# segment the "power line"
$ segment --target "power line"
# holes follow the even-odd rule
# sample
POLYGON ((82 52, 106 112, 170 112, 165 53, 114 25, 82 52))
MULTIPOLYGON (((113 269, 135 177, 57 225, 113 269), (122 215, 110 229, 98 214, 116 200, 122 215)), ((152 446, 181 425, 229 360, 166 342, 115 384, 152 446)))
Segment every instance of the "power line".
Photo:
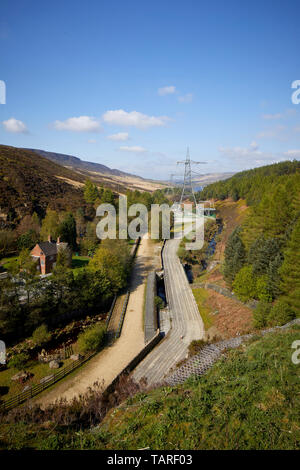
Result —
POLYGON ((194 161, 190 159, 189 148, 188 146, 187 150, 186 159, 185 161, 178 161, 177 164, 184 164, 185 166, 184 179, 183 187, 179 204, 183 204, 182 203, 184 196, 192 197, 196 207, 196 201, 193 187, 192 182, 192 172, 191 165, 194 164, 204 164, 208 162, 202 162, 194 161))

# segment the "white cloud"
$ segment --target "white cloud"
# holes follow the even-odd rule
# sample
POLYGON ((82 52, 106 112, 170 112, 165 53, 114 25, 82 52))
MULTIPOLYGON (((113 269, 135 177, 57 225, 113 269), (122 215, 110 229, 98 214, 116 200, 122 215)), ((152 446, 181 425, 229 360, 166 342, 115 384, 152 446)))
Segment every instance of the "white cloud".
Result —
POLYGON ((176 90, 176 87, 174 86, 166 86, 158 89, 158 93, 160 96, 164 96, 170 94, 174 94, 176 90))
POLYGON ((78 117, 73 117, 69 118, 64 121, 55 120, 54 125, 55 130, 65 130, 75 132, 101 132, 101 125, 99 121, 93 117, 87 116, 80 116, 78 117))
POLYGON ((125 141, 129 139, 129 134, 126 132, 122 133, 122 132, 114 134, 108 136, 107 139, 114 141, 125 141))
POLYGON ((258 144, 254 141, 252 141, 250 145, 251 150, 255 151, 258 150, 258 144))
POLYGON ((178 97, 178 101, 182 103, 187 103, 191 102, 193 98, 193 94, 191 93, 189 93, 178 97))
POLYGON ((295 159, 300 158, 300 150, 289 150, 285 152, 280 153, 264 152, 260 150, 256 142, 252 142, 249 147, 220 147, 219 150, 222 155, 230 161, 231 165, 233 164, 237 165, 241 167, 241 169, 254 167, 269 164, 275 163, 289 159, 295 159))
POLYGON ((219 150, 221 154, 232 159, 238 160, 248 158, 252 158, 250 159, 261 157, 262 153, 258 148, 257 144, 253 141, 249 148, 243 147, 219 147, 219 150))
POLYGON ((90 139, 89 138, 88 143, 92 143, 91 144, 98 142, 94 139, 90 139))
POLYGON ((14 118, 11 118, 7 120, 2 122, 2 123, 4 127, 7 132, 16 133, 28 133, 28 130, 25 124, 21 121, 14 118))
POLYGON ((147 151, 144 147, 138 146, 122 146, 118 148, 120 149, 119 150, 126 152, 141 153, 147 152, 147 151))
POLYGON ((121 109, 117 110, 110 110, 103 114, 103 120, 108 124, 122 126, 129 126, 136 127, 142 129, 153 127, 160 127, 165 125, 169 119, 168 117, 164 116, 157 117, 153 116, 149 116, 136 111, 128 112, 121 109))

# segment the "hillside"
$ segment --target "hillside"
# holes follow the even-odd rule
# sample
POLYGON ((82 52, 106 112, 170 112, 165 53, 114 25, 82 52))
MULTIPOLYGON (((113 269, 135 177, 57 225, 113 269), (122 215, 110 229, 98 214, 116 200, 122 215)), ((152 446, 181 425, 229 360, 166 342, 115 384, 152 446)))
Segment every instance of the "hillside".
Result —
POLYGON ((241 198, 246 200, 247 205, 253 205, 259 202, 261 198, 268 190, 268 189, 275 181, 280 184, 284 182, 286 177, 291 175, 300 173, 300 161, 286 161, 249 170, 240 172, 235 174, 231 177, 224 180, 215 182, 205 187, 199 195, 200 199, 209 199, 213 198, 223 200, 231 196, 235 201, 241 198))
POLYGON ((5 449, 125 449, 188 449, 192 450, 209 449, 299 449, 300 432, 298 418, 300 411, 299 395, 295 392, 298 385, 297 366, 291 360, 291 344, 299 338, 299 325, 293 325, 287 330, 283 330, 258 339, 253 338, 246 347, 230 351, 209 370, 204 376, 186 381, 183 385, 173 387, 165 386, 146 392, 139 393, 130 397, 108 413, 103 422, 99 425, 98 401, 92 395, 67 407, 63 405, 57 405, 46 411, 19 409, 2 421, 0 448, 5 449), (95 425, 90 429, 90 418, 95 425))
POLYGON ((122 192, 128 188, 133 190, 135 189, 140 190, 153 191, 157 189, 161 189, 164 185, 160 183, 151 180, 147 180, 139 176, 133 175, 116 169, 112 169, 102 164, 81 160, 80 158, 68 155, 35 149, 28 149, 32 152, 58 164, 75 171, 79 174, 96 182, 97 183, 104 184, 114 190, 122 192))
POLYGON ((79 188, 84 184, 84 177, 68 169, 37 155, 33 152, 13 147, 0 145, 0 218, 2 227, 6 225, 11 221, 18 221, 25 215, 35 212, 43 216, 47 207, 58 210, 72 210, 84 205, 83 194, 79 188))
POLYGON ((223 229, 213 259, 216 267, 210 272, 205 273, 198 279, 201 281, 217 283, 232 290, 239 300, 245 303, 254 301, 256 306, 253 314, 254 326, 258 327, 282 324, 292 318, 300 316, 300 254, 299 250, 300 232, 300 161, 287 161, 239 173, 226 180, 211 184, 196 196, 200 199, 213 199, 219 215, 223 222, 223 229))

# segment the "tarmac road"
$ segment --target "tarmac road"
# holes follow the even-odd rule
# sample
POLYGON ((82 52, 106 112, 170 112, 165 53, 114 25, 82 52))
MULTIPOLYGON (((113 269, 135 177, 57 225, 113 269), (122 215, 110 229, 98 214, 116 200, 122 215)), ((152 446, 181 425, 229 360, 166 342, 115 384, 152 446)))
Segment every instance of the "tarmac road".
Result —
POLYGON ((166 336, 150 354, 138 365, 133 374, 133 378, 138 381, 144 376, 147 380, 148 386, 162 381, 164 377, 178 362, 186 357, 189 343, 195 339, 203 339, 205 331, 203 322, 200 314, 190 286, 183 268, 177 255, 177 251, 180 243, 180 239, 167 240, 163 253, 164 269, 164 275, 166 294, 171 320, 171 328, 166 336))

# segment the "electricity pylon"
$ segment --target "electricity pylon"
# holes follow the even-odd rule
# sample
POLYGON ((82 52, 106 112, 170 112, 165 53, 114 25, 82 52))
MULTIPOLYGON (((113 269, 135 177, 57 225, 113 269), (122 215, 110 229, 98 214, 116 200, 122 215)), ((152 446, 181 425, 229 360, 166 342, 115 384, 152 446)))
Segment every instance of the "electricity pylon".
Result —
POLYGON ((185 164, 184 181, 179 205, 180 204, 181 206, 184 196, 187 196, 193 200, 196 207, 196 201, 193 187, 192 182, 192 175, 191 164, 204 164, 207 162, 200 162, 194 161, 190 159, 189 150, 189 148, 187 148, 187 152, 186 159, 185 161, 178 161, 177 164, 185 164))

